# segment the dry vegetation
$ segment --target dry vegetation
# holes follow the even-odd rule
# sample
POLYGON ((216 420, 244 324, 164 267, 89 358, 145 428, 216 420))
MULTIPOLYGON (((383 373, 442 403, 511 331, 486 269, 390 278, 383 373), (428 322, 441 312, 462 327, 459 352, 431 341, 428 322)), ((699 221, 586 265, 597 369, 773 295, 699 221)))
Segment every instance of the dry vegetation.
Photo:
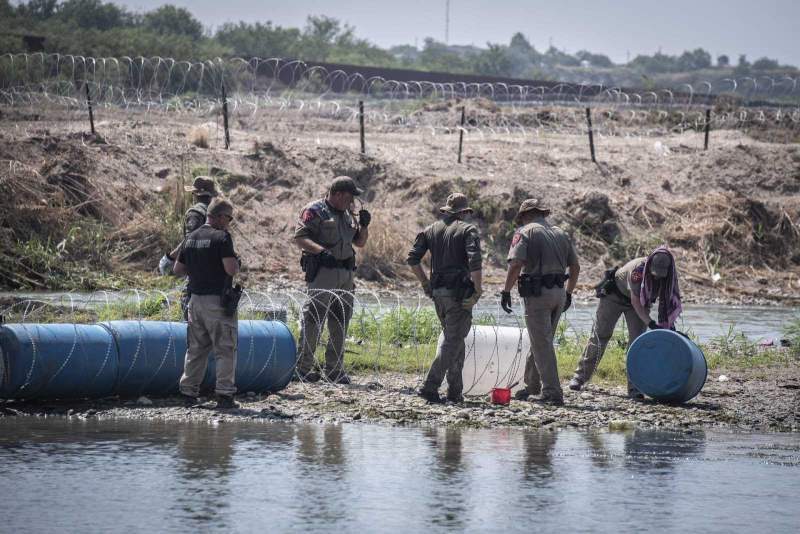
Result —
MULTIPOLYGON (((693 131, 650 137, 598 136, 599 165, 590 162, 584 136, 545 127, 536 138, 509 135, 467 134, 463 165, 455 164, 457 136, 379 123, 367 131, 368 155, 360 155, 354 123, 301 114, 265 111, 256 117, 235 117, 231 151, 224 150, 215 123, 184 116, 152 114, 134 115, 103 110, 97 123, 103 138, 83 136, 80 122, 4 113, 0 122, 0 285, 9 288, 95 287, 139 282, 136 273, 152 273, 160 255, 177 240, 185 198, 177 193, 193 174, 210 174, 239 209, 233 235, 244 257, 250 286, 301 285, 299 267, 291 236, 298 213, 307 202, 322 196, 331 177, 343 173, 354 177, 367 191, 363 199, 374 215, 370 244, 359 254, 361 283, 385 287, 413 286, 403 261, 416 232, 435 218, 437 208, 451 191, 462 190, 471 197, 486 249, 488 283, 500 283, 515 210, 524 197, 542 197, 553 206, 553 219, 574 236, 584 270, 580 290, 588 292, 605 267, 646 252, 664 241, 675 249, 684 278, 684 292, 689 300, 751 301, 764 299, 796 304, 800 289, 800 146, 766 140, 762 130, 757 141, 741 130, 713 131, 711 150, 703 152, 701 135, 693 131)), ((475 113, 498 122, 503 111, 483 103, 475 113)), ((538 125, 556 120, 559 110, 536 111, 538 125)), ((456 114, 456 106, 446 105, 426 113, 456 114)))

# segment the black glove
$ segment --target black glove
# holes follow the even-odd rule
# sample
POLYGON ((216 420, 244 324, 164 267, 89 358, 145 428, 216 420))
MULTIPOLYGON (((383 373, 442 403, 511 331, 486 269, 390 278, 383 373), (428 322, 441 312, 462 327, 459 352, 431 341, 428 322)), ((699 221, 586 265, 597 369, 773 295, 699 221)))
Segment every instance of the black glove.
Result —
POLYGON ((511 296, 510 292, 506 291, 501 291, 501 302, 500 304, 502 309, 507 313, 512 313, 511 302, 511 296))
POLYGON ((368 227, 371 221, 371 215, 369 211, 365 209, 361 209, 359 212, 359 225, 362 227, 368 227))
POLYGON ((661 329, 654 320, 651 320, 648 325, 648 327, 650 330, 654 330, 661 329))
POLYGON ((327 250, 324 250, 318 254, 318 257, 320 266, 328 268, 337 268, 337 261, 333 255, 327 250))
POLYGON ((571 307, 572 303, 572 294, 568 292, 566 294, 566 300, 564 308, 562 313, 566 311, 571 307))

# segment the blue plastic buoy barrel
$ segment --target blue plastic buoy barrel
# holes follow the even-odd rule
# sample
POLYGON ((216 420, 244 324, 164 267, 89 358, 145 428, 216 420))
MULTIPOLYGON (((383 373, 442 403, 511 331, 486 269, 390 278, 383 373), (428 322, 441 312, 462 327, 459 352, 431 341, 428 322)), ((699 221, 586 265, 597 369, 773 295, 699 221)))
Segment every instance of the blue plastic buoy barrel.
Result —
POLYGON ((694 398, 701 390, 707 378, 707 364, 701 349, 689 339, 673 331, 660 329, 646 332, 633 341, 627 351, 627 373, 630 382, 644 394, 658 401, 673 403, 682 403, 694 398))
MULTIPOLYGON (((10 324, 0 327, 0 398, 64 398, 94 398, 113 395, 128 397, 177 394, 186 350, 187 327, 185 323, 152 321, 111 321, 95 325, 49 324, 10 324)), ((235 383, 239 392, 268 392, 282 390, 290 381, 296 362, 296 343, 286 324, 276 321, 244 321, 240 322, 235 383)), ((202 387, 212 391, 215 381, 215 366, 212 354, 202 387)))
POLYGON ((8 324, 0 327, 0 355, 3 371, 0 375, 0 398, 24 398, 47 397, 52 398, 101 397, 113 394, 118 370, 118 360, 115 342, 111 334, 100 325, 56 324, 8 324))
POLYGON ((164 395, 174 393, 183 370, 186 347, 187 328, 185 323, 159 321, 129 321, 111 321, 100 324, 113 334, 119 354, 118 374, 115 387, 115 394, 126 397, 134 397, 142 395, 164 395))

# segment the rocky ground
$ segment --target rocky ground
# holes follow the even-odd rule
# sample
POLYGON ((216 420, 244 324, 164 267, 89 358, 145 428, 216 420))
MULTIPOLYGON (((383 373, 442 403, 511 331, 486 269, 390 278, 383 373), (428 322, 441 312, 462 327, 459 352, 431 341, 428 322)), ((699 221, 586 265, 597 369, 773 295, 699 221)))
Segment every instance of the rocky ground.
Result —
POLYGON ((627 399, 623 387, 607 387, 591 384, 583 391, 575 393, 565 388, 565 407, 545 406, 535 401, 512 401, 509 406, 492 405, 486 397, 469 397, 460 404, 429 405, 415 394, 416 379, 410 375, 383 375, 363 379, 363 383, 344 386, 292 383, 284 391, 266 396, 245 393, 239 397, 240 409, 215 410, 212 400, 196 407, 186 407, 177 399, 106 400, 90 402, 55 403, 8 402, 0 405, 0 417, 57 417, 111 419, 117 418, 186 421, 232 422, 253 420, 267 422, 277 421, 327 423, 365 423, 391 425, 484 427, 516 427, 552 429, 558 427, 627 429, 637 427, 687 430, 713 427, 743 430, 776 431, 800 431, 800 363, 782 367, 712 372, 700 396, 683 405, 671 406, 649 401, 634 401, 627 399))

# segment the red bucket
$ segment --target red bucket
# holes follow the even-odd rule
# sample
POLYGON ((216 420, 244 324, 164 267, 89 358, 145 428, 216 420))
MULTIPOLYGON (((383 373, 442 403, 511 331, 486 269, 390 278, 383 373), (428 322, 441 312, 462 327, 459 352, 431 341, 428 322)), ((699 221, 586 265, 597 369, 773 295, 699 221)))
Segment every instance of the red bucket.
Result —
POLYGON ((511 398, 511 388, 493 388, 491 391, 491 401, 493 404, 504 405, 509 405, 511 398))

